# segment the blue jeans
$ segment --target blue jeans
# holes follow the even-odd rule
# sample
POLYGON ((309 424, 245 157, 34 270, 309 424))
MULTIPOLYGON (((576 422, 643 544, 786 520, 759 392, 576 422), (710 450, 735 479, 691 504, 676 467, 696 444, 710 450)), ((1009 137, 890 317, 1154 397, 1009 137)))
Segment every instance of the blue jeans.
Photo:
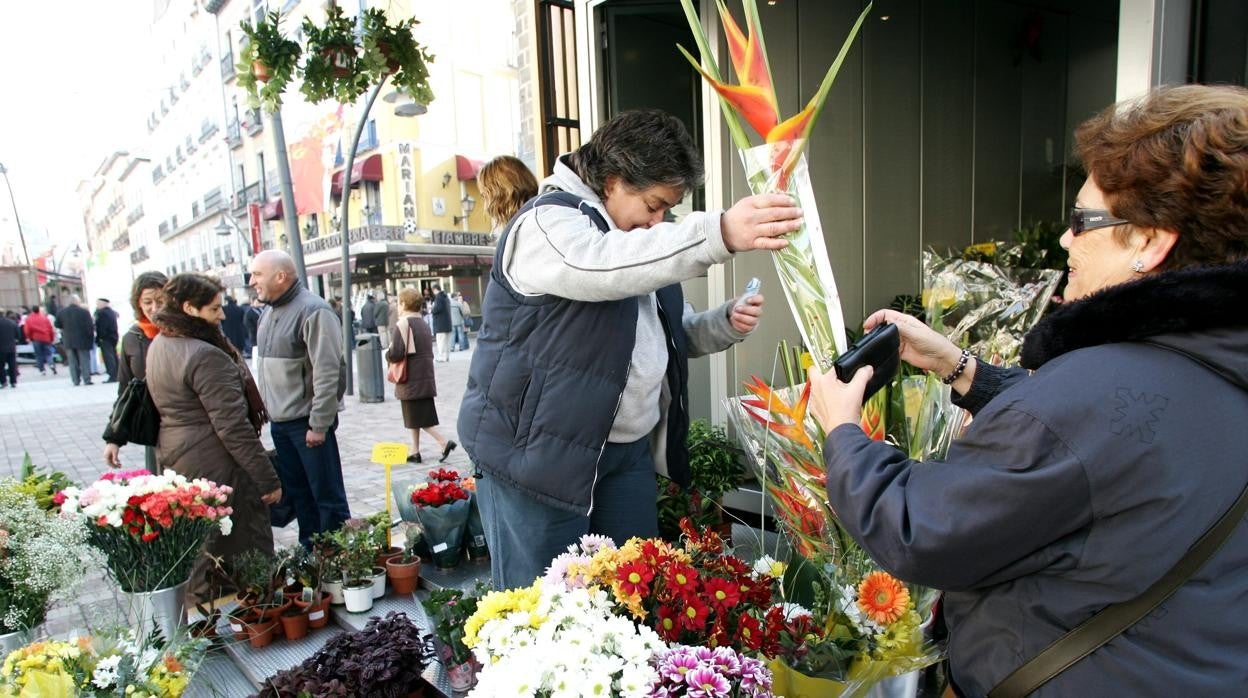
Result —
POLYGON ((309 427, 307 418, 271 423, 271 432, 277 456, 276 464, 283 491, 283 498, 291 502, 299 525, 299 539, 305 548, 309 547, 314 534, 338 529, 350 516, 338 447, 335 434, 337 422, 325 433, 325 441, 320 447, 308 448, 305 439, 309 427))
POLYGON ((598 466, 598 480, 594 490, 592 513, 573 512, 541 502, 509 484, 487 474, 478 478, 478 501, 490 553, 492 580, 495 589, 527 586, 544 573, 551 560, 586 533, 608 535, 620 546, 630 537, 654 537, 658 535, 655 473, 648 438, 629 444, 607 443, 598 466))
POLYGON ((468 335, 465 325, 453 325, 452 332, 452 350, 456 351, 463 350, 467 350, 469 347, 468 335))
POLYGON ((45 366, 50 365, 55 366, 54 360, 53 347, 51 343, 39 341, 33 341, 32 346, 35 354, 36 368, 42 374, 45 370, 45 366))

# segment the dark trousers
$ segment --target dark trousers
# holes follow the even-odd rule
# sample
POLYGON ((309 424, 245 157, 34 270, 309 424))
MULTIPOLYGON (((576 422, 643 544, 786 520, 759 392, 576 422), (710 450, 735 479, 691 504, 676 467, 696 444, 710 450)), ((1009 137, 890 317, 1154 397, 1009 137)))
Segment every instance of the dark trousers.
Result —
POLYGON ((71 349, 67 347, 65 350, 67 355, 71 379, 74 385, 78 385, 81 383, 91 384, 92 363, 91 358, 92 351, 89 349, 71 349))
POLYGON ((97 343, 101 353, 106 373, 109 381, 116 381, 118 372, 118 356, 116 350, 116 340, 99 340, 97 343))
POLYGON ((18 375, 17 366, 17 355, 16 348, 12 351, 0 354, 0 385, 12 385, 16 388, 18 375))
POLYGON ((35 355, 36 366, 37 370, 43 373, 46 365, 51 365, 55 372, 55 362, 53 345, 49 343, 40 341, 33 341, 32 345, 35 355))
POLYGON ((305 439, 309 426, 307 417, 295 420, 271 423, 271 433, 277 456, 276 469, 283 488, 283 499, 290 502, 299 525, 299 541, 309 548, 313 534, 338 529, 350 516, 336 437, 336 423, 325 433, 325 441, 320 447, 308 448, 305 439))
POLYGON ((629 537, 654 537, 658 535, 655 473, 648 438, 629 444, 607 443, 598 465, 598 479, 593 494, 593 512, 573 512, 541 502, 509 484, 487 474, 478 478, 478 501, 490 553, 493 588, 502 589, 527 586, 544 573, 551 560, 586 533, 606 534, 621 546, 629 537))

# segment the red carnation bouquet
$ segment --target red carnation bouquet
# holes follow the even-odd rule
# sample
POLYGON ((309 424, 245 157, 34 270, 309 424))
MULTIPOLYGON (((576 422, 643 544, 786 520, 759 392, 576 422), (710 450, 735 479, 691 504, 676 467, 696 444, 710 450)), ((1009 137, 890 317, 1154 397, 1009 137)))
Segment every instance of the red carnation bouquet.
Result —
POLYGON ((455 567, 462 558, 463 543, 470 513, 470 495, 460 474, 452 470, 438 469, 428 474, 427 481, 412 486, 407 492, 407 498, 415 507, 415 516, 425 531, 425 537, 435 564, 441 568, 455 567))
POLYGON ((85 518, 88 523, 88 541, 106 555, 110 572, 122 590, 129 593, 154 591, 188 581, 193 565, 209 535, 214 531, 230 536, 232 508, 227 504, 232 489, 204 479, 189 479, 169 469, 157 476, 145 470, 108 472, 84 491, 71 486, 54 496, 63 513, 85 518))

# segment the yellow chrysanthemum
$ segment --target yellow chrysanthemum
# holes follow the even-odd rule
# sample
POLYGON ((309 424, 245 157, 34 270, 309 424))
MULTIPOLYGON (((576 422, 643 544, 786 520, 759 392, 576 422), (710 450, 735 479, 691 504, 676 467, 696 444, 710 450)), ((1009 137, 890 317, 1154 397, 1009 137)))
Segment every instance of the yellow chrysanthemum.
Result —
POLYGON ((486 622, 518 611, 532 614, 536 609, 541 593, 541 581, 537 580, 529 587, 490 592, 480 599, 476 612, 466 620, 464 627, 464 645, 472 649, 477 643, 479 630, 486 622))

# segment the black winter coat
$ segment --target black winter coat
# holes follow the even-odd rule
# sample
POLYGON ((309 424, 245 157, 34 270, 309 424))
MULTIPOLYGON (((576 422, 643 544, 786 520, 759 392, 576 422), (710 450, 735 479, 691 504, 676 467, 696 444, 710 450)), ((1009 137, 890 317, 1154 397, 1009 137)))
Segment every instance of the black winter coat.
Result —
MULTIPOLYGON (((1239 496, 1248 481, 1248 319, 1248 263, 1167 272, 1111 288, 1057 309, 1026 337, 1022 363, 1036 372, 979 365, 971 391, 958 402, 975 413, 975 420, 942 462, 915 463, 886 443, 870 441, 856 425, 841 425, 829 433, 825 448, 829 501, 849 531, 884 568, 905 580, 947 590, 942 608, 951 634, 949 653, 953 678, 966 696, 983 696, 1015 668, 1104 607, 1136 597, 1168 571, 1239 496)), ((1241 611, 1248 589, 1248 523, 1241 523, 1223 547, 1160 608, 1035 692, 1035 696, 1220 696, 1241 694, 1248 678, 1248 615, 1241 611)))
POLYGON ((234 347, 241 352, 245 347, 247 335, 244 322, 245 310, 230 298, 223 306, 225 317, 221 325, 223 333, 234 347))
POLYGON ((17 344, 21 342, 21 331, 18 325, 12 320, 4 316, 0 316, 0 354, 7 354, 15 352, 17 344))
POLYGON ((96 340, 102 345, 115 347, 119 339, 118 314, 111 307, 97 308, 94 314, 94 327, 96 340))
POLYGON ((72 304, 61 308, 56 316, 55 327, 62 329, 62 342, 66 350, 90 350, 94 348, 94 323, 91 313, 81 306, 72 304))
POLYGON ((452 330, 452 321, 450 307, 450 300, 445 292, 441 291, 434 296, 431 313, 432 319, 432 331, 435 333, 450 333, 452 330))

